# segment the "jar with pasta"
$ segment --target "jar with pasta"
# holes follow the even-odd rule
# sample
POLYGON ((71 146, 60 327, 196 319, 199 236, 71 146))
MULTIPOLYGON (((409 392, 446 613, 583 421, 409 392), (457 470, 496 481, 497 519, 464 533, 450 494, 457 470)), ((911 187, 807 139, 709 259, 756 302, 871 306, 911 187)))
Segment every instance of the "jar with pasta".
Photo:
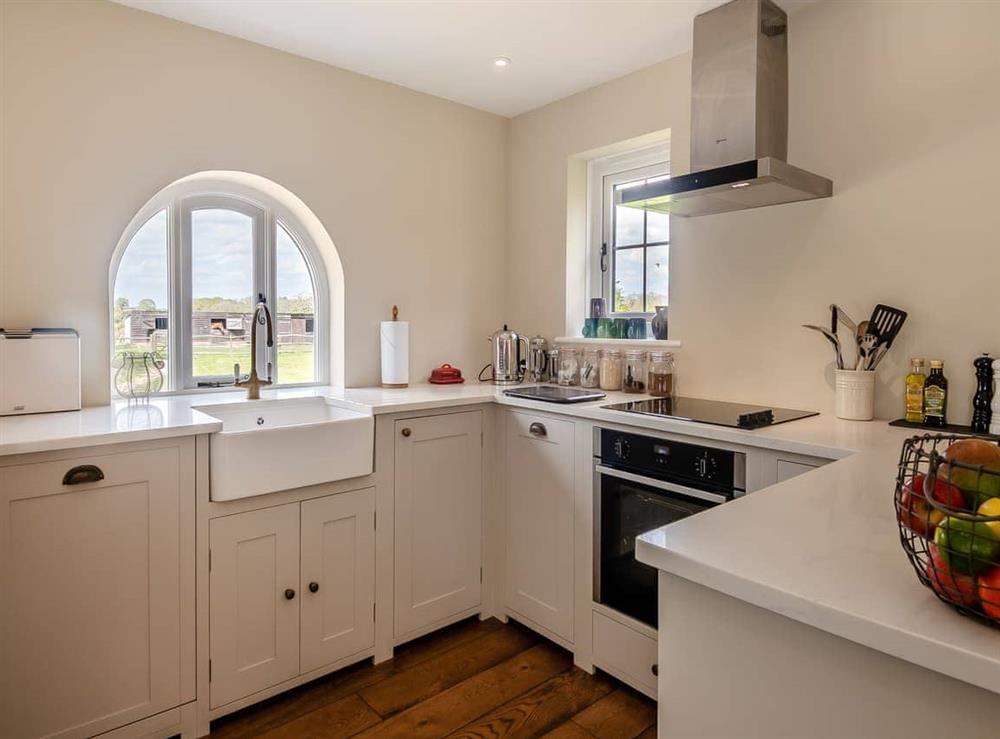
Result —
POLYGON ((651 352, 648 368, 647 392, 652 396, 669 398, 673 396, 674 360, 674 355, 669 352, 651 352))
POLYGON ((599 385, 602 390, 621 390, 622 386, 623 366, 622 354, 620 350, 606 349, 601 354, 599 373, 599 385))
POLYGON ((646 352, 638 349, 633 349, 625 352, 622 382, 622 390, 627 393, 646 393, 646 352))
POLYGON ((595 349, 589 349, 584 351, 582 360, 580 364, 580 385, 585 388, 599 388, 599 383, 600 367, 599 352, 595 349))

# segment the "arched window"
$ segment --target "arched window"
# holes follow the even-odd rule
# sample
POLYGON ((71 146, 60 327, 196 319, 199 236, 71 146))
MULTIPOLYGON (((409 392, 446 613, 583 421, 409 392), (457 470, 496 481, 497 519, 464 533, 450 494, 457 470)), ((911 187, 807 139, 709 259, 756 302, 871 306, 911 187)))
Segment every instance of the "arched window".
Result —
POLYGON ((111 267, 112 327, 112 360, 124 353, 157 352, 164 361, 164 392, 232 384, 236 363, 244 376, 250 368, 252 314, 261 299, 267 305, 273 318, 274 346, 270 349, 258 334, 257 375, 267 377, 281 385, 329 383, 329 293, 323 260, 305 224, 298 222, 291 210, 265 193, 226 183, 211 183, 196 178, 193 182, 182 180, 160 192, 135 218, 121 240, 111 267))

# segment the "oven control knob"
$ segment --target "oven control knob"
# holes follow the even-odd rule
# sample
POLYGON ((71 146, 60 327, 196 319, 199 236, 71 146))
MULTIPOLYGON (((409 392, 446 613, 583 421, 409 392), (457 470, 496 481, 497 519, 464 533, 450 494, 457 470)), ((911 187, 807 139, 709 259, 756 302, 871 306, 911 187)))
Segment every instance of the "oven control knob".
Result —
POLYGON ((698 476, 704 479, 711 479, 715 474, 717 466, 717 461, 707 453, 703 453, 696 458, 695 467, 695 471, 698 476))
POLYGON ((630 444, 626 438, 621 436, 616 438, 614 445, 615 456, 622 460, 628 459, 630 452, 630 444))

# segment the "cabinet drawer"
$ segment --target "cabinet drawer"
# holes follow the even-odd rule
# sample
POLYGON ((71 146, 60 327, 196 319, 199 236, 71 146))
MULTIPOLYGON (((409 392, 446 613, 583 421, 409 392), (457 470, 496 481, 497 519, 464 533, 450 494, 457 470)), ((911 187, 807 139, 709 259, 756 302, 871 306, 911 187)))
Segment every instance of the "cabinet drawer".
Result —
POLYGON ((4 467, 0 467, 0 490, 5 491, 7 498, 21 499, 56 493, 98 489, 148 481, 151 471, 162 469, 164 454, 176 458, 176 449, 153 449, 149 450, 96 454, 83 454, 65 459, 4 467))
POLYGON ((657 641, 594 610, 593 615, 593 658, 594 664, 635 687, 655 699, 657 692, 657 678, 653 671, 657 662, 657 641))
POLYGON ((508 414, 508 433, 542 442, 573 445, 575 424, 569 421, 554 419, 547 416, 513 411, 508 414))

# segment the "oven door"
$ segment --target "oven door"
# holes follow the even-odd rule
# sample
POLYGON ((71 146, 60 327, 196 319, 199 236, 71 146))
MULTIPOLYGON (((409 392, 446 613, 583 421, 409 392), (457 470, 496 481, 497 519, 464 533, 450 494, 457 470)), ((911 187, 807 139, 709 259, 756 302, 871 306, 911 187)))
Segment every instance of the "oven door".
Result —
POLYGON ((598 463, 595 467, 595 600, 600 603, 656 628, 657 624, 657 571, 635 559, 635 543, 638 535, 708 509, 731 499, 725 495, 701 490, 628 472, 598 463))

